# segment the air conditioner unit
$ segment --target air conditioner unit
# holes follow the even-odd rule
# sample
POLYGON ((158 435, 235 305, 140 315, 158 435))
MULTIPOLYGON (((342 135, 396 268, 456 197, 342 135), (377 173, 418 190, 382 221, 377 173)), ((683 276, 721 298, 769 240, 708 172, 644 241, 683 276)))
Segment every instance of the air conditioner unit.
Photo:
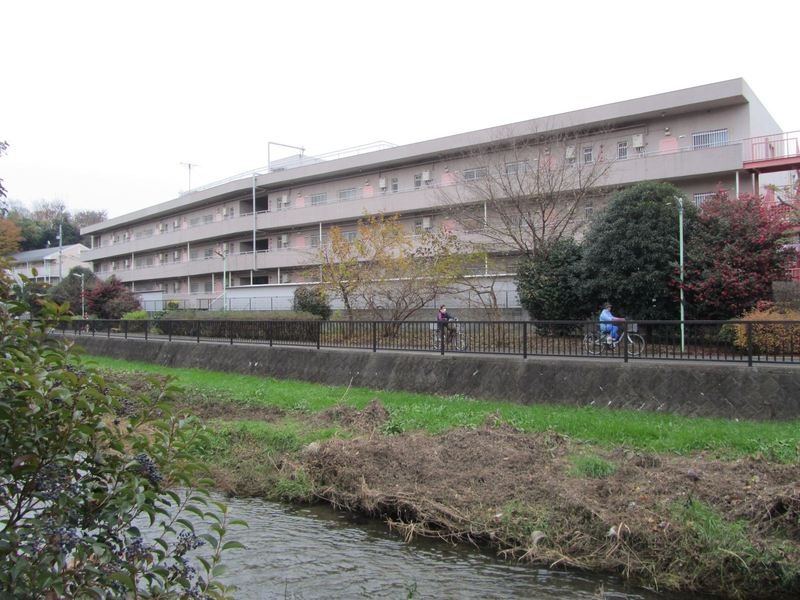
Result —
POLYGON ((431 221, 430 217, 423 217, 422 220, 422 228, 425 229, 430 229, 431 227, 431 221))
POLYGON ((430 171, 423 171, 422 174, 422 180, 426 182, 430 182, 432 180, 431 173, 430 171))
POLYGON ((387 183, 386 178, 383 177, 379 179, 379 188, 382 190, 386 190, 387 188, 387 183))
POLYGON ((129 259, 125 259, 124 262, 124 268, 126 268, 126 269, 130 267, 130 261, 129 259))
POLYGON ((565 158, 569 160, 574 160, 575 158, 576 149, 575 146, 567 146, 565 152, 565 158))
POLYGON ((287 234, 282 234, 280 237, 281 245, 285 246, 288 245, 289 241, 289 235, 287 234))
POLYGON ((634 148, 643 148, 644 146, 644 138, 643 134, 634 134, 632 137, 632 144, 634 148))

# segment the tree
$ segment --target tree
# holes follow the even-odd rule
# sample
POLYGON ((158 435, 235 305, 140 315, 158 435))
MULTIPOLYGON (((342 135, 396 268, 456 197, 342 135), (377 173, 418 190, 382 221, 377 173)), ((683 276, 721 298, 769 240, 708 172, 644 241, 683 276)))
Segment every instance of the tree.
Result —
POLYGON ((91 291, 98 281, 97 276, 89 269, 82 267, 73 267, 64 279, 50 289, 47 294, 49 299, 58 304, 68 304, 70 311, 74 314, 80 314, 82 303, 82 299, 85 301, 91 291), (80 296, 83 288, 84 297, 80 296), (83 275, 83 280, 81 280, 81 275, 83 275))
POLYGON ((9 218, 15 221, 22 231, 21 250, 32 250, 59 245, 59 233, 63 235, 62 245, 79 243, 81 238, 79 228, 61 200, 46 201, 42 200, 36 204, 32 212, 23 206, 15 206, 9 213, 9 218))
POLYGON ((320 316, 323 320, 327 320, 331 317, 332 310, 327 298, 327 296, 323 288, 319 286, 310 286, 306 287, 298 287, 295 291, 294 296, 293 309, 296 311, 301 311, 320 316))
MULTIPOLYGON (((599 309, 602 302, 609 301, 625 315, 636 319, 679 319, 678 290, 678 198, 682 197, 682 192, 671 184, 646 182, 621 191, 613 197, 607 208, 593 223, 586 237, 584 268, 595 307, 599 309)), ((684 208, 685 238, 690 239, 696 215, 695 206, 688 204, 684 208)))
POLYGON ((333 295, 342 299, 349 318, 353 319, 353 311, 357 306, 369 312, 373 318, 380 320, 403 321, 430 303, 439 295, 452 291, 463 272, 468 258, 456 251, 455 237, 445 230, 420 232, 412 238, 399 222, 399 215, 389 217, 379 214, 366 216, 359 221, 356 239, 346 239, 336 226, 331 229, 329 244, 322 248, 319 255, 322 265, 322 285, 333 295))
POLYGON ((104 221, 107 219, 107 210, 86 210, 80 210, 76 212, 73 218, 74 224, 78 229, 104 221))
POLYGON ((548 253, 524 260, 519 267, 516 280, 521 304, 527 311, 532 320, 574 320, 587 318, 594 308, 586 297, 581 246, 574 239, 563 239, 552 244, 548 253))
POLYGON ((0 218, 0 256, 10 256, 18 252, 20 247, 21 235, 21 230, 15 222, 6 218, 0 218))
POLYGON ((463 273, 466 257, 455 250, 455 237, 445 230, 417 232, 415 239, 408 235, 399 222, 399 215, 388 218, 381 214, 370 216, 359 222, 357 246, 361 255, 359 265, 361 286, 355 291, 360 303, 375 319, 397 322, 406 320, 441 295, 451 292, 459 278, 463 273))
POLYGON ((747 194, 732 198, 722 189, 718 194, 704 202, 700 210, 697 230, 687 245, 687 261, 685 289, 689 312, 694 318, 725 319, 739 316, 754 307, 757 301, 770 299, 772 291, 772 283, 785 277, 786 270, 795 256, 794 251, 783 244, 783 237, 790 224, 786 210, 779 205, 768 203, 761 197, 747 194))
POLYGON ((23 319, 33 307, 14 293, 14 287, 0 268, 0 458, 0 588, 20 598, 227 598, 227 588, 215 579, 223 549, 242 545, 224 540, 225 531, 230 525, 224 504, 212 503, 201 481, 205 472, 195 457, 208 438, 193 421, 173 414, 163 401, 175 393, 175 388, 159 388, 158 401, 122 390, 104 380, 98 371, 84 365, 68 341, 47 337, 48 322, 64 316, 63 310, 52 303, 44 303, 42 320, 23 319), (198 537, 187 518, 193 512, 195 523, 215 533, 198 537), (138 528, 149 523, 150 533, 145 539, 138 528))
POLYGON ((118 279, 113 276, 106 281, 97 282, 87 295, 87 303, 90 313, 102 319, 119 319, 126 313, 140 309, 140 303, 129 289, 118 279))
POLYGON ((320 246, 319 258, 321 265, 321 287, 331 295, 340 298, 344 305, 348 320, 354 320, 354 304, 356 292, 362 284, 361 279, 360 257, 361 247, 352 240, 345 237, 339 227, 334 226, 330 228, 328 243, 320 246))
POLYGON ((591 156, 578 156, 578 145, 585 138, 578 134, 557 134, 542 138, 520 140, 475 151, 464 157, 463 161, 476 166, 451 176, 456 185, 441 187, 439 194, 454 220, 466 231, 481 234, 474 241, 476 249, 491 252, 513 252, 530 258, 546 252, 550 245, 566 237, 573 237, 583 222, 575 217, 579 209, 604 193, 600 186, 612 164, 603 153, 602 146, 593 146, 591 156))

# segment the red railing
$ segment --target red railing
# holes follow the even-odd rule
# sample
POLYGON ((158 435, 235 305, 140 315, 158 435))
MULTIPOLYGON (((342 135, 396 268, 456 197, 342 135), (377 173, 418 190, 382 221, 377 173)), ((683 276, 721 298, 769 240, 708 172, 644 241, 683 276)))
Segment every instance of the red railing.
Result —
POLYGON ((743 160, 745 163, 750 162, 776 160, 795 157, 800 157, 800 131, 794 131, 750 138, 742 140, 743 154, 744 152, 743 160))

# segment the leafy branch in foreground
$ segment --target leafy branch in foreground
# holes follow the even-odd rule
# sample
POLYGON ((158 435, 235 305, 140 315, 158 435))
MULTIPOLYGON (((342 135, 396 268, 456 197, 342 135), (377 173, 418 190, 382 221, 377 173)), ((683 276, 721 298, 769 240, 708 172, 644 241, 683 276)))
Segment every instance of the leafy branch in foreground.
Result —
POLYGON ((18 597, 45 598, 227 598, 232 590, 216 578, 222 573, 222 551, 242 546, 225 539, 230 526, 244 523, 229 519, 225 505, 211 500, 204 467, 196 461, 197 448, 205 442, 206 433, 195 421, 172 413, 168 401, 178 388, 164 383, 155 399, 126 392, 106 382, 98 372, 85 366, 68 342, 47 336, 47 321, 65 316, 65 308, 45 301, 38 322, 23 317, 32 307, 28 295, 20 293, 25 279, 12 284, 4 271, 0 271, 0 589, 13 590, 18 597))

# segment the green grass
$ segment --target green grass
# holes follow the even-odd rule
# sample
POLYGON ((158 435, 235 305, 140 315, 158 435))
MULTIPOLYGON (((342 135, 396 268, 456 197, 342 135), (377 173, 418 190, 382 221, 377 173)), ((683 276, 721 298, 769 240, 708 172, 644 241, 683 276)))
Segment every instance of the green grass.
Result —
POLYGON ((461 396, 443 397, 412 393, 332 386, 194 369, 174 369, 151 364, 123 361, 101 357, 86 357, 91 363, 103 368, 173 375, 180 385, 196 389, 212 396, 219 395, 229 401, 251 405, 276 406, 292 410, 319 411, 343 402, 360 410, 372 399, 378 399, 390 412, 391 420, 384 429, 389 432, 420 430, 436 433, 455 427, 478 427, 494 412, 520 430, 528 432, 552 431, 574 439, 610 447, 623 446, 645 451, 683 453, 709 451, 720 457, 730 459, 750 455, 780 462, 797 462, 800 458, 800 422, 761 422, 685 417, 667 414, 584 407, 545 405, 526 406, 500 402, 476 400, 461 396))
POLYGON ((579 477, 585 477, 598 479, 607 477, 616 471, 616 466, 612 463, 599 457, 591 455, 574 455, 569 458, 572 464, 571 475, 579 477))

